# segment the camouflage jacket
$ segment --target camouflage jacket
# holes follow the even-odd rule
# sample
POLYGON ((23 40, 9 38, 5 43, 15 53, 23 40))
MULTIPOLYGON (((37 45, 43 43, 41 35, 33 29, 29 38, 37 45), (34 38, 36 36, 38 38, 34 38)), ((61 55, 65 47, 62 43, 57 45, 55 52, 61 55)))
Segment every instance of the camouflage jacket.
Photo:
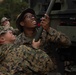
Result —
MULTIPOLYGON (((50 46, 51 46, 51 43, 54 43, 54 45, 56 45, 57 48, 59 48, 59 47, 67 47, 71 45, 71 42, 68 36, 65 35, 64 33, 62 33, 50 27, 50 30, 47 32, 44 29, 42 35, 41 35, 41 46, 40 46, 40 49, 44 50, 45 47, 46 47, 50 49, 48 46, 49 46, 48 44, 50 43, 50 46), (46 46, 47 45, 47 46, 46 46)), ((34 38, 35 36, 33 38, 30 38, 26 36, 25 35, 24 33, 22 33, 17 37, 17 40, 15 41, 16 44, 18 44, 18 45, 26 44, 27 46, 31 46, 31 42, 33 38, 34 38)), ((52 48, 51 49, 52 49, 52 48)))
MULTIPOLYGON (((71 44, 71 42, 68 36, 65 35, 65 34, 58 31, 50 27, 50 29, 47 33, 44 29, 42 34, 41 37, 41 44, 40 49, 44 51, 49 55, 53 62, 56 67, 56 70, 58 68, 58 64, 60 63, 56 62, 61 60, 59 60, 60 58, 58 53, 58 51, 59 53, 58 48, 60 48, 64 47, 65 48, 70 46, 71 44)), ((22 33, 17 37, 17 39, 15 43, 18 45, 23 44, 24 44, 30 47, 31 47, 31 42, 32 40, 35 36, 32 38, 30 38, 24 35, 26 34, 22 33)))
POLYGON ((36 50, 32 48, 25 46, 27 45, 22 45, 18 47, 18 46, 10 44, 11 45, 8 44, 6 45, 1 45, 0 48, 0 75, 35 75, 33 74, 44 75, 48 73, 46 72, 52 71, 54 69, 54 65, 52 61, 48 55, 43 51, 39 49, 36 50))
POLYGON ((14 35, 19 35, 20 33, 20 31, 16 28, 11 27, 12 32, 13 30, 14 35))

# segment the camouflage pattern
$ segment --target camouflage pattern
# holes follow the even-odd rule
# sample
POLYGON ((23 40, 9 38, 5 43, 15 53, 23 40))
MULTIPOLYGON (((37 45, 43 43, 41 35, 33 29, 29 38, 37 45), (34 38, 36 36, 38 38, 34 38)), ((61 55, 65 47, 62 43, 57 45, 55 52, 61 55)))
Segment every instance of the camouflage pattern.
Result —
POLYGON ((2 17, 1 22, 1 23, 7 20, 9 21, 9 19, 5 17, 2 17))
POLYGON ((21 33, 21 35, 20 33, 18 37, 17 35, 17 38, 15 42, 15 44, 20 45, 24 45, 24 44, 28 46, 31 46, 31 43, 33 38, 30 38, 26 37, 24 33, 21 33))
POLYGON ((52 61, 48 55, 43 51, 39 49, 36 50, 32 48, 25 46, 27 45, 22 45, 18 47, 18 46, 11 44, 10 45, 8 44, 6 45, 1 45, 0 48, 0 59, 1 57, 0 62, 0 75, 35 75, 33 74, 40 75, 44 75, 48 73, 46 72, 52 71, 54 69, 54 65, 52 61))
POLYGON ((18 36, 20 33, 20 31, 16 28, 12 28, 13 34, 18 36))
POLYGON ((16 35, 18 35, 20 33, 18 29, 14 29, 14 28, 10 26, 11 27, 5 26, 0 26, 0 34, 5 33, 9 30, 10 30, 16 35))
MULTIPOLYGON (((57 43, 62 46, 67 47, 71 45, 71 42, 69 37, 63 33, 56 30, 50 27, 50 30, 47 32, 46 39, 47 37, 46 41, 50 40, 49 41, 49 42, 53 42, 57 43)), ((44 32, 42 37, 44 38, 45 41, 44 34, 45 34, 44 32)))
MULTIPOLYGON (((63 33, 59 32, 54 29, 50 27, 50 30, 47 32, 44 30, 41 37, 42 41, 41 39, 41 46, 40 47, 43 51, 44 49, 45 44, 49 43, 47 42, 52 42, 56 43, 57 46, 57 43, 59 48, 60 46, 63 47, 67 47, 71 45, 71 42, 68 36, 67 36, 63 33)), ((15 42, 15 44, 20 44, 18 45, 27 44, 25 45, 30 46, 31 44, 32 39, 36 36, 33 37, 33 38, 26 37, 24 33, 21 33, 17 38, 15 42)))
POLYGON ((8 30, 12 30, 11 27, 6 28, 5 26, 0 26, 0 36, 2 33, 6 33, 8 30))
MULTIPOLYGON (((61 47, 61 48, 64 47, 65 47, 65 48, 70 46, 71 44, 71 42, 68 36, 67 36, 63 33, 56 30, 50 27, 50 29, 47 33, 44 29, 41 37, 41 44, 40 49, 44 51, 49 55, 57 69, 58 65, 57 61, 59 61, 57 57, 60 57, 56 55, 59 55, 57 53, 57 49, 61 47)), ((17 41, 16 39, 15 44, 19 45, 24 44, 30 47, 31 47, 31 42, 32 40, 35 36, 32 38, 30 38, 24 35, 26 34, 22 33, 17 37, 17 41)))

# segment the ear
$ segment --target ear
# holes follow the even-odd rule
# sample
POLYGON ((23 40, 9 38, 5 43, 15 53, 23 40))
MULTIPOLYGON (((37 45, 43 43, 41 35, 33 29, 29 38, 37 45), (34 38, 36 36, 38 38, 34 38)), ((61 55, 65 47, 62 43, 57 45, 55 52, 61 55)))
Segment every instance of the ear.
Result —
POLYGON ((0 41, 5 41, 5 39, 2 35, 0 38, 0 41))
POLYGON ((24 22, 20 22, 20 25, 23 26, 24 26, 24 22))
POLYGON ((1 36, 0 37, 0 43, 3 43, 5 40, 5 38, 1 36))

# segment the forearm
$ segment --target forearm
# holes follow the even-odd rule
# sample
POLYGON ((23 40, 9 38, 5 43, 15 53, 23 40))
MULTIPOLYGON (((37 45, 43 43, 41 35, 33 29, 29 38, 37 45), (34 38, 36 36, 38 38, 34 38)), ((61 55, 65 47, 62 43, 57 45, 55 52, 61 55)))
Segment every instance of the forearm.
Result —
POLYGON ((48 31, 48 38, 53 42, 57 42, 61 44, 62 45, 68 46, 71 45, 71 42, 68 36, 65 35, 65 34, 58 31, 50 27, 48 31))

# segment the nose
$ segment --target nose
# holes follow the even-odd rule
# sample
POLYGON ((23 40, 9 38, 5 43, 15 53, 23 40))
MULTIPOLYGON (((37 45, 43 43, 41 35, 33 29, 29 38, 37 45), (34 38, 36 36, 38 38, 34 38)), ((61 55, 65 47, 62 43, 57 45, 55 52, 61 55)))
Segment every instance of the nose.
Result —
POLYGON ((32 18, 35 18, 33 15, 32 18))
POLYGON ((35 16, 32 16, 32 20, 35 20, 36 19, 35 16))

